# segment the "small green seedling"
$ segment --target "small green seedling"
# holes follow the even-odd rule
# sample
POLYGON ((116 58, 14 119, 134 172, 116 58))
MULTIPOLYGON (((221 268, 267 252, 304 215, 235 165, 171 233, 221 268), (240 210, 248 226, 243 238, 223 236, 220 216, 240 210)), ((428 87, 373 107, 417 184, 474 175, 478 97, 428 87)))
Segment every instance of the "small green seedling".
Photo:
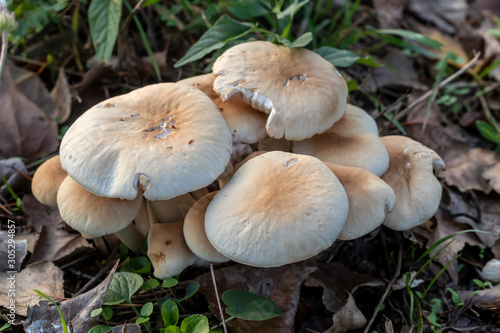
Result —
POLYGON ((42 297, 50 302, 55 306, 61 317, 61 321, 64 333, 68 333, 69 332, 68 329, 66 322, 62 313, 62 312, 59 307, 51 298, 47 296, 42 292, 38 290, 34 289, 35 292, 42 297))

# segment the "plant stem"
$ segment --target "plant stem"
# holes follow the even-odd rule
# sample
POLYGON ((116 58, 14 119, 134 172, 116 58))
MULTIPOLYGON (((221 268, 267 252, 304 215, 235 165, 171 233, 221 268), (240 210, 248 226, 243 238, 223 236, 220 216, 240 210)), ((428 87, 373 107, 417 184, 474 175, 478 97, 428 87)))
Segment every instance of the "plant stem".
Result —
POLYGON ((2 77, 3 69, 6 58, 8 42, 8 36, 7 32, 3 32, 5 33, 2 33, 2 45, 0 53, 0 78, 2 77))

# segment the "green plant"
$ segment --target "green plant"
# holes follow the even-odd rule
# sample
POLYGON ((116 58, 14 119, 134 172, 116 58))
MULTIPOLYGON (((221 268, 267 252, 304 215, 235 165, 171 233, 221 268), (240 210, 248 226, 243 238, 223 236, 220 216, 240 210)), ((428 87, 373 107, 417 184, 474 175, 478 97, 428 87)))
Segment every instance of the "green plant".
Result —
POLYGON ((68 333, 69 332, 68 329, 66 322, 62 313, 62 312, 57 304, 51 298, 47 296, 42 292, 38 290, 34 289, 35 292, 42 297, 50 302, 55 306, 61 317, 61 321, 64 333, 68 333))
POLYGON ((481 135, 486 139, 492 142, 497 144, 495 151, 498 152, 500 151, 500 128, 497 123, 496 119, 494 117, 490 117, 486 123, 486 121, 482 121, 480 120, 476 121, 476 126, 478 129, 481 135))

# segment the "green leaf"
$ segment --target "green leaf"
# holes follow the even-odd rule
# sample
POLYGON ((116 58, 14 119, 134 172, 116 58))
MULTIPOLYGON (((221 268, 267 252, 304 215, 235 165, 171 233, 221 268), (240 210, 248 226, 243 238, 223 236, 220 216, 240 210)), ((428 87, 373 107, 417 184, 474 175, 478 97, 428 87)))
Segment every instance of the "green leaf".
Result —
POLYGON ((180 328, 176 326, 168 326, 168 327, 164 329, 160 329, 160 333, 180 333, 182 332, 180 328))
POLYGON ((299 2, 298 0, 294 0, 294 2, 288 6, 285 10, 277 14, 278 19, 283 19, 289 16, 292 17, 305 5, 310 1, 308 0, 304 0, 299 2))
POLYGON ((103 309, 102 314, 101 314, 104 319, 108 321, 113 317, 113 312, 112 308, 105 306, 103 306, 102 309, 103 309))
POLYGON ((33 291, 34 291, 39 295, 50 302, 55 306, 61 317, 61 321, 64 333, 68 333, 68 330, 66 322, 62 313, 59 307, 51 298, 47 296, 42 292, 38 290, 34 289, 33 291))
POLYGON ((203 34, 200 38, 188 51, 185 56, 178 61, 174 66, 176 68, 200 59, 211 52, 223 47, 228 43, 241 37, 255 30, 257 26, 249 23, 241 23, 224 14, 215 23, 210 29, 203 34))
POLYGON ((120 270, 122 272, 128 272, 142 274, 150 274, 152 269, 152 266, 150 261, 147 257, 141 256, 139 257, 135 257, 131 259, 124 264, 120 270))
POLYGON ((176 286, 178 284, 178 280, 170 277, 163 280, 162 285, 163 288, 168 288, 176 286))
POLYGON ((227 305, 226 312, 230 315, 234 317, 246 320, 259 321, 265 320, 283 315, 282 311, 278 307, 273 301, 266 297, 246 291, 234 289, 230 289, 223 293, 222 298, 225 304, 227 305))
POLYGON ((348 50, 342 50, 328 46, 324 46, 314 50, 314 52, 318 54, 328 61, 333 65, 337 67, 348 67, 356 63, 360 63, 368 66, 377 67, 379 66, 372 58, 368 57, 361 57, 352 52, 348 50))
POLYGON ((0 331, 2 331, 7 329, 12 326, 11 325, 11 324, 7 322, 8 323, 5 323, 1 328, 0 326, 0 331))
POLYGON ((454 302, 457 307, 462 305, 464 304, 461 300, 459 294, 457 292, 450 288, 447 288, 447 290, 451 293, 453 302, 454 302))
POLYGON ((99 325, 94 327, 89 330, 89 333, 104 333, 109 332, 113 330, 113 327, 109 326, 101 325, 99 325))
POLYGON ((154 307, 152 302, 147 302, 141 309, 141 315, 144 317, 148 317, 152 314, 153 310, 154 307))
POLYGON ((103 305, 114 305, 119 304, 125 301, 131 304, 131 297, 140 287, 143 283, 143 278, 138 274, 126 272, 119 272, 114 275, 103 301, 103 305))
POLYGON ((179 311, 177 305, 171 300, 166 300, 161 306, 161 313, 165 328, 172 325, 176 326, 179 318, 179 311))
POLYGON ((184 319, 181 324, 180 329, 182 333, 208 333, 210 329, 207 317, 204 316, 199 314, 195 314, 184 319))
POLYGON ((193 296, 198 290, 200 285, 198 282, 192 281, 191 283, 190 281, 186 287, 186 294, 185 296, 181 298, 163 297, 160 300, 160 302, 162 302, 167 299, 169 299, 176 303, 182 302, 183 301, 193 296))
POLYGON ((293 42, 281 36, 277 36, 274 40, 290 48, 295 48, 304 47, 310 43, 312 41, 313 37, 311 32, 306 32, 306 33, 302 35, 293 42))
POLYGON ((95 309, 91 312, 91 316, 92 318, 95 317, 99 316, 102 313, 103 309, 101 308, 97 308, 99 309, 95 309))
POLYGON ((111 56, 117 38, 122 8, 122 0, 93 0, 90 4, 88 11, 90 32, 99 62, 108 61, 111 56))
POLYGON ((148 322, 151 319, 148 317, 140 317, 136 319, 135 324, 138 325, 148 322))
POLYGON ((484 121, 480 120, 476 121, 476 126, 483 137, 488 140, 496 143, 500 143, 500 133, 496 132, 494 128, 488 123, 484 121))
POLYGON ((148 281, 144 281, 143 285, 141 287, 142 290, 148 290, 153 289, 159 286, 160 284, 158 280, 153 278, 151 279, 146 280, 148 281))
POLYGON ((438 50, 440 50, 443 46, 443 44, 435 40, 416 32, 400 29, 376 29, 375 31, 380 34, 391 35, 395 35, 409 39, 438 50))
POLYGON ((267 15, 271 9, 268 1, 260 0, 226 0, 222 2, 223 6, 232 14, 241 20, 250 21, 257 17, 261 17, 267 15))

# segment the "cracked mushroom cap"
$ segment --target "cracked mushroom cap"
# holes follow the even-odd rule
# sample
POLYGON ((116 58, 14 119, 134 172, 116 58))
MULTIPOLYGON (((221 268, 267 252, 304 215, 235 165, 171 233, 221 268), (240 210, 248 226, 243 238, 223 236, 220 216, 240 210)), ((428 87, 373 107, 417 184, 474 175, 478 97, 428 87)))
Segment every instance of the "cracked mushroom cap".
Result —
POLYGON ((101 236, 118 232, 129 226, 138 214, 142 203, 142 196, 138 195, 132 200, 102 197, 97 196, 87 190, 80 185, 68 175, 60 185, 57 196, 57 203, 61 216, 66 223, 74 229, 89 236, 101 236))
POLYGON ((349 210, 346 222, 338 238, 342 240, 350 240, 358 238, 374 230, 383 223, 387 213, 394 209, 396 200, 394 192, 391 187, 378 177, 372 173, 361 168, 353 167, 347 167, 325 162, 325 165, 333 171, 343 186, 347 194, 349 205, 349 210))
POLYGON ((242 96, 244 101, 252 105, 252 107, 268 114, 266 129, 268 135, 278 139, 284 137, 289 140, 302 140, 327 130, 342 117, 346 106, 348 92, 347 85, 344 79, 335 67, 316 53, 302 48, 293 48, 262 41, 255 41, 237 45, 224 52, 216 61, 213 66, 213 72, 217 77, 214 82, 213 88, 220 96, 222 100, 227 100, 235 96, 242 96))
POLYGON ((214 181, 224 170, 229 161, 232 143, 231 136, 226 124, 215 104, 203 93, 197 89, 185 85, 170 83, 163 83, 148 86, 107 100, 93 107, 76 120, 62 140, 60 152, 62 166, 72 178, 96 195, 133 200, 141 189, 145 198, 149 200, 163 200, 172 198, 203 187, 214 181))
POLYGON ((51 206, 57 206, 57 193, 60 185, 66 177, 67 175, 66 171, 62 168, 59 155, 57 155, 49 159, 39 166, 34 175, 32 181, 32 192, 36 199, 43 204, 51 206))
POLYGON ((147 256, 151 261, 154 268, 154 275, 156 278, 163 279, 174 276, 181 273, 184 269, 195 263, 198 258, 188 247, 184 238, 183 231, 183 221, 168 223, 157 223, 152 225, 147 238, 148 246, 147 256))
POLYGON ((226 185, 217 193, 207 209, 205 217, 205 227, 208 238, 214 247, 225 256, 235 261, 252 266, 263 267, 275 267, 307 259, 332 245, 340 232, 347 217, 348 203, 345 191, 335 175, 320 161, 313 157, 276 151, 267 153, 254 157, 243 165, 226 185))
POLYGON ((384 145, 378 136, 370 133, 340 134, 336 133, 328 132, 316 135, 312 138, 301 141, 294 141, 292 144, 292 153, 306 154, 317 158, 325 162, 346 166, 362 168, 371 172, 380 177, 387 169, 389 165, 389 155, 384 145))
POLYGON ((408 230, 430 219, 437 211, 441 200, 442 188, 440 183, 433 173, 434 170, 439 171, 444 170, 445 166, 443 161, 437 153, 422 144, 407 137, 394 135, 396 136, 386 136, 381 138, 388 151, 390 158, 389 168, 381 177, 385 182, 391 186, 396 195, 396 205, 394 210, 388 214, 383 224, 392 229, 397 230, 408 230))
POLYGON ((192 86, 202 91, 209 96, 219 109, 231 132, 233 143, 243 143, 252 144, 257 142, 266 137, 265 125, 266 123, 266 115, 254 109, 240 98, 233 98, 227 101, 223 101, 213 89, 213 84, 216 76, 210 73, 192 77, 178 81, 177 83, 192 86))
POLYGON ((221 263, 229 261, 229 259, 217 251, 208 240, 205 229, 205 214, 208 206, 218 191, 214 191, 204 196, 194 203, 194 204, 188 212, 184 220, 184 235, 187 245, 198 258, 208 261, 208 262, 221 263))
POLYGON ((370 133, 374 135, 379 136, 378 126, 377 125, 375 119, 364 110, 358 107, 351 104, 347 104, 345 112, 342 118, 337 122, 329 129, 325 132, 333 132, 331 133, 345 134, 370 133))

